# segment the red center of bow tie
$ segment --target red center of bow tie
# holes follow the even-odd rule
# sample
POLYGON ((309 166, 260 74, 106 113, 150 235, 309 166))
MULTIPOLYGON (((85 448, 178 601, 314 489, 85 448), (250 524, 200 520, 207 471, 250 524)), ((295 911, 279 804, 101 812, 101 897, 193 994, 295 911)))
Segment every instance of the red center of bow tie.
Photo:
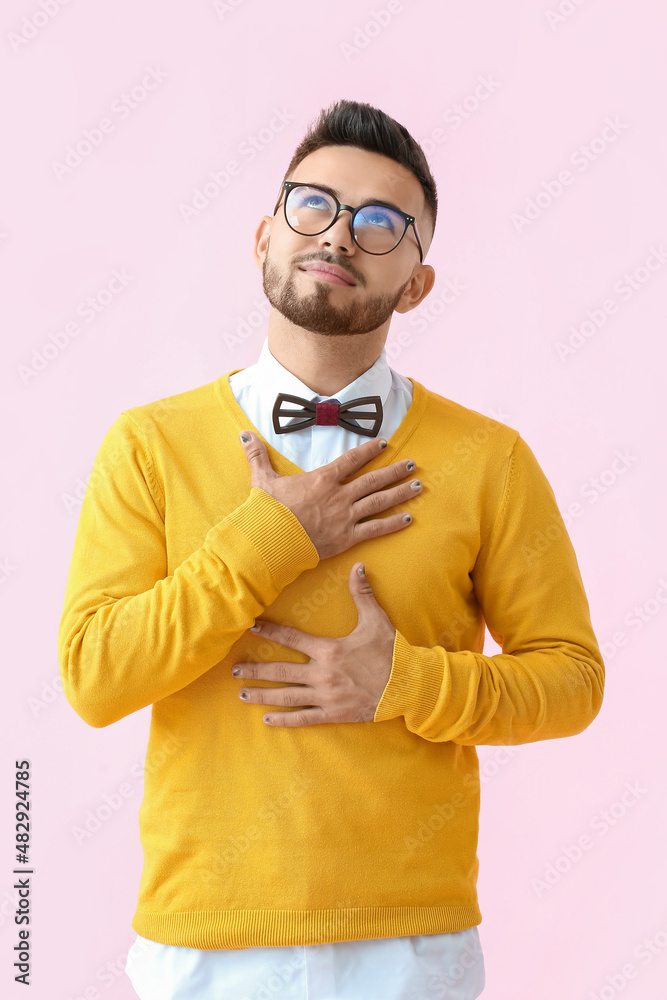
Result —
POLYGON ((340 403, 331 401, 316 403, 316 414, 315 423, 319 425, 338 425, 340 403))

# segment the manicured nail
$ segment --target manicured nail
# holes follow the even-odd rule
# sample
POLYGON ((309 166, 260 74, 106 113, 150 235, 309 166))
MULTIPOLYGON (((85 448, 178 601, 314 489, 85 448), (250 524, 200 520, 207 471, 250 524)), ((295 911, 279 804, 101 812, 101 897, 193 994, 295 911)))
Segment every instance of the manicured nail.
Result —
POLYGON ((250 439, 250 435, 245 432, 242 432, 239 436, 241 441, 246 444, 250 439))
POLYGON ((365 566, 363 563, 358 569, 358 575, 363 577, 365 574, 365 566))
POLYGON ((408 513, 406 513, 403 517, 403 521, 406 523, 410 523, 412 520, 412 516, 408 513))
POLYGON ((387 446, 387 441, 384 439, 380 439, 379 442, 379 446, 381 450, 385 449, 387 446))
POLYGON ((260 631, 261 627, 260 623, 255 623, 249 630, 255 632, 253 633, 257 633, 260 631))
POLYGON ((414 480, 411 484, 411 488, 412 490, 417 491, 421 488, 422 483, 418 480, 414 480))
POLYGON ((264 722, 268 724, 271 724, 272 721, 270 717, 264 717, 264 722))
POLYGON ((406 465, 406 470, 407 472, 411 472, 415 469, 416 465, 416 463, 412 460, 410 460, 406 465))

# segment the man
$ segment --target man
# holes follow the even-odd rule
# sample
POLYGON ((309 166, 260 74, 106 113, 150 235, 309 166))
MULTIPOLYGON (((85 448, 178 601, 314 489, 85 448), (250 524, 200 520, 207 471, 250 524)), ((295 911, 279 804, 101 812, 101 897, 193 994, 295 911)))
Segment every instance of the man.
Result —
POLYGON ((210 384, 123 412, 102 441, 82 507, 59 634, 59 656, 66 697, 86 722, 99 727, 153 704, 140 825, 144 863, 127 972, 141 1000, 291 998, 365 1000, 474 1000, 484 988, 484 967, 477 929, 478 744, 518 744, 579 734, 596 717, 603 699, 604 671, 577 562, 552 490, 532 452, 516 430, 455 403, 388 368, 384 346, 393 313, 413 310, 433 288, 435 271, 423 261, 432 240, 437 212, 436 188, 422 151, 402 125, 368 105, 342 100, 322 113, 291 159, 273 216, 264 216, 255 236, 255 256, 272 309, 258 364, 224 374, 210 384), (485 622, 503 653, 483 656, 485 622))

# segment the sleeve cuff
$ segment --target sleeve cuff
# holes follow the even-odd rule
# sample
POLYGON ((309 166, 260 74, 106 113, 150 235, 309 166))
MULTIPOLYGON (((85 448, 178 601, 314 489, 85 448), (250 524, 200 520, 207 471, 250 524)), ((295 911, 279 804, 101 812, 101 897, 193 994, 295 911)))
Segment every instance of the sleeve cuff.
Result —
POLYGON ((305 570, 316 567, 320 561, 317 550, 303 526, 294 513, 286 506, 259 487, 252 487, 246 501, 226 516, 225 521, 234 525, 257 549, 267 566, 279 592, 305 570))
POLYGON ((411 645, 400 631, 396 630, 393 650, 391 674, 375 712, 374 721, 384 721, 408 714, 426 724, 430 717, 442 710, 446 696, 443 683, 446 665, 442 658, 448 656, 443 650, 411 645))

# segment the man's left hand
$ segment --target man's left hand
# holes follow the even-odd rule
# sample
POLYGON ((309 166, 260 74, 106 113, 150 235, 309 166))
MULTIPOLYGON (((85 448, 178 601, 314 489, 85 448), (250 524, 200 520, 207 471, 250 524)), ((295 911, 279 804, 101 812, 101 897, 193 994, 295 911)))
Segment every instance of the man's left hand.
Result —
POLYGON ((259 633, 262 637, 306 654, 311 658, 306 664, 292 661, 244 662, 233 665, 232 670, 241 669, 240 677, 245 678, 293 683, 304 686, 273 688, 243 686, 247 703, 286 706, 304 706, 301 711, 280 712, 272 710, 264 717, 264 721, 276 726, 296 727, 324 723, 372 721, 383 692, 390 678, 396 631, 383 609, 378 605, 368 580, 356 572, 364 563, 353 563, 347 583, 358 612, 358 624, 352 632, 343 637, 326 637, 309 634, 293 627, 258 619, 259 633))

